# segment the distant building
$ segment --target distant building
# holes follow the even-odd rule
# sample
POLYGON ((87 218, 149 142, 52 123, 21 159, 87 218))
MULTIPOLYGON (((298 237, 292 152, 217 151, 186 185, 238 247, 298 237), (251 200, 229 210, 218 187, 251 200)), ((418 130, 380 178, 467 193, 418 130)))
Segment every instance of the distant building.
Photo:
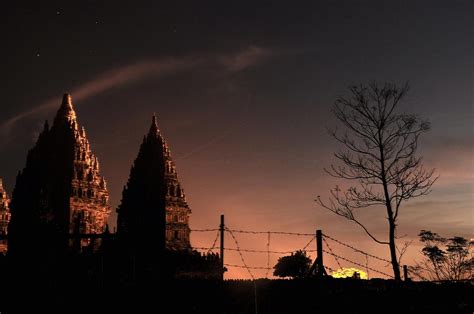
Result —
POLYGON ((12 255, 37 254, 45 251, 58 252, 65 250, 80 250, 83 246, 88 245, 90 240, 86 239, 72 239, 70 234, 81 233, 95 234, 104 232, 110 212, 109 197, 105 180, 100 174, 98 159, 92 152, 84 129, 78 123, 70 95, 65 94, 53 124, 50 129, 47 121, 35 145, 28 153, 26 164, 25 168, 18 174, 11 204, 11 221, 9 227, 9 251, 12 255))
POLYGON ((0 255, 6 253, 7 249, 7 240, 2 238, 1 236, 6 236, 8 232, 8 226, 10 219, 11 214, 10 213, 9 205, 10 201, 6 191, 4 189, 2 180, 0 177, 0 255))
POLYGON ((118 235, 134 241, 139 245, 144 245, 149 248, 165 247, 172 250, 187 250, 191 248, 190 242, 189 216, 191 211, 186 201, 184 191, 178 179, 175 163, 172 159, 168 145, 159 130, 155 116, 153 116, 152 123, 148 133, 144 138, 130 172, 129 180, 123 191, 122 202, 118 209, 118 222, 117 231, 118 235), (143 242, 149 241, 147 246, 143 242))

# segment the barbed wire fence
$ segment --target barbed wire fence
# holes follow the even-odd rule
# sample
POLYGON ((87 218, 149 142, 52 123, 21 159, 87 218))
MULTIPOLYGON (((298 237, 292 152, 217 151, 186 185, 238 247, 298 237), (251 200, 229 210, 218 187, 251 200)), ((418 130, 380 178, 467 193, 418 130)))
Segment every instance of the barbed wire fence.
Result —
MULTIPOLYGON (((299 251, 310 253, 316 252, 317 254, 313 267, 319 260, 319 264, 316 269, 320 272, 325 269, 330 271, 333 274, 337 271, 347 267, 343 266, 356 266, 366 270, 367 275, 375 273, 391 280, 394 276, 385 271, 371 266, 370 261, 373 260, 384 263, 383 268, 391 266, 391 261, 360 249, 352 245, 339 240, 334 237, 317 230, 315 234, 309 233, 304 233, 280 231, 263 231, 232 229, 224 225, 222 215, 220 228, 196 229, 190 229, 191 232, 204 233, 216 232, 214 239, 209 247, 193 247, 193 249, 209 254, 219 249, 222 269, 222 280, 224 276, 225 267, 241 268, 246 270, 253 281, 256 277, 252 270, 265 270, 264 278, 268 278, 271 270, 271 259, 273 255, 281 256, 290 254, 294 254, 299 251), (303 247, 285 251, 272 250, 271 245, 277 241, 271 239, 276 235, 281 236, 306 237, 310 237, 309 240, 303 247), (260 250, 242 247, 238 239, 238 235, 247 235, 266 236, 266 242, 265 249, 260 250), (266 255, 266 261, 265 265, 253 265, 249 263, 246 258, 246 253, 266 255), (354 260, 336 252, 335 247, 336 245, 360 254, 364 261, 354 260), (225 263, 224 251, 236 252, 240 260, 241 264, 225 263), (338 268, 337 270, 323 263, 323 253, 333 258, 338 268), (224 234, 228 234, 233 241, 234 247, 224 246, 224 234), (315 249, 308 248, 316 240, 317 244, 315 249), (222 238, 218 246, 219 238, 222 238)), ((103 233, 105 234, 70 234, 70 238, 98 238, 109 237, 112 235, 103 233)), ((403 266, 404 270, 405 279, 407 279, 407 266, 403 266)), ((7 235, 0 235, 0 240, 7 239, 7 235)))
MULTIPOLYGON (((193 247, 194 249, 205 252, 210 253, 220 249, 223 255, 224 251, 232 252, 236 252, 240 263, 236 264, 228 263, 224 260, 222 263, 223 268, 226 267, 245 269, 252 280, 256 279, 255 271, 260 270, 265 271, 263 277, 267 279, 272 269, 272 255, 279 257, 290 254, 294 254, 298 251, 304 251, 308 253, 316 252, 320 254, 325 254, 333 259, 339 269, 335 269, 326 264, 319 265, 333 274, 339 270, 356 266, 368 274, 376 274, 388 279, 394 278, 394 276, 381 269, 373 267, 370 263, 372 259, 380 264, 380 262, 386 263, 383 267, 391 266, 391 261, 360 249, 326 234, 321 233, 324 247, 311 249, 310 245, 316 240, 317 234, 280 231, 263 231, 232 229, 221 224, 221 228, 201 229, 191 229, 192 232, 217 232, 216 236, 210 247, 193 247), (310 237, 305 246, 286 251, 272 250, 271 246, 277 242, 273 239, 275 235, 282 236, 305 237, 310 237), (262 246, 266 249, 261 249, 247 248, 242 246, 239 240, 239 235, 252 235, 266 237, 266 245, 264 239, 262 239, 262 246), (248 262, 249 259, 247 254, 266 254, 266 263, 263 265, 254 265, 248 262), (336 251, 336 246, 340 249, 349 250, 360 255, 362 260, 354 260, 336 251), (228 234, 232 242, 232 246, 226 246, 222 243, 218 246, 217 243, 221 233, 228 234)), ((315 262, 319 259, 317 256, 315 262)))
POLYGON ((336 239, 326 234, 323 234, 323 240, 328 250, 327 251, 323 249, 323 252, 333 257, 341 270, 342 267, 339 260, 342 260, 350 264, 355 265, 364 269, 366 273, 368 278, 370 278, 369 276, 371 271, 380 275, 382 275, 388 278, 394 278, 394 276, 387 273, 383 271, 381 271, 369 266, 369 257, 374 259, 385 263, 384 267, 391 265, 391 261, 366 252, 346 243, 336 239), (332 241, 344 247, 351 249, 353 252, 361 254, 363 256, 365 264, 362 264, 362 262, 357 262, 344 257, 334 253, 329 244, 327 240, 332 241))

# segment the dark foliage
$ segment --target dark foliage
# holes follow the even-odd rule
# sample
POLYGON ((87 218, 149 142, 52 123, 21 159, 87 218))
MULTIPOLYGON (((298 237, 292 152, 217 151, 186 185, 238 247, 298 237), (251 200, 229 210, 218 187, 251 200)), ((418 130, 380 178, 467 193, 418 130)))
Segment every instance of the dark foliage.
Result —
POLYGON ((280 277, 284 277, 301 278, 308 274, 311 264, 311 258, 307 257, 305 251, 300 250, 288 256, 280 257, 277 263, 274 267, 274 275, 280 277))
POLYGON ((474 260, 473 253, 474 242, 458 236, 450 238, 445 238, 429 230, 422 230, 419 234, 420 240, 424 245, 421 253, 424 255, 425 259, 414 266, 410 268, 411 273, 415 276, 423 280, 449 280, 453 281, 464 280, 474 280, 474 260))

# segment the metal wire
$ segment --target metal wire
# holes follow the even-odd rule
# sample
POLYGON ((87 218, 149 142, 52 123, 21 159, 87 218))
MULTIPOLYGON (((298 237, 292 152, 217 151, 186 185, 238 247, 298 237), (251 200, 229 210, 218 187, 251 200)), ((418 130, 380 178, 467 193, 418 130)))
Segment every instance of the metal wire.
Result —
POLYGON ((220 233, 218 230, 217 233, 212 245, 211 248, 208 249, 208 253, 212 252, 215 248, 217 241, 219 237, 220 233))
POLYGON ((285 235, 304 236, 314 236, 314 234, 304 233, 287 232, 271 231, 257 231, 241 230, 229 229, 227 228, 228 231, 231 231, 235 233, 257 234, 269 234, 267 233, 274 234, 285 235))
POLYGON ((219 229, 190 229, 190 231, 195 232, 206 232, 219 231, 219 229))
POLYGON ((339 269, 342 269, 342 267, 339 261, 339 260, 334 254, 331 248, 324 237, 322 237, 323 240, 325 244, 328 249, 333 255, 333 256, 335 259, 339 267, 339 269))
MULTIPOLYGON (((248 270, 250 269, 263 270, 268 270, 273 268, 263 267, 252 267, 245 265, 226 264, 223 265, 230 267, 244 268, 248 270)), ((256 280, 254 279, 256 278, 252 277, 253 280, 256 280)))
POLYGON ((368 267, 369 263, 368 260, 368 256, 367 254, 365 255, 366 259, 366 265, 367 279, 371 278, 369 276, 369 265, 368 267))
POLYGON ((371 254, 364 251, 362 251, 350 245, 340 241, 326 234, 323 234, 323 236, 340 244, 349 248, 350 248, 356 252, 366 255, 375 259, 389 263, 391 263, 392 262, 388 260, 371 254))
POLYGON ((315 240, 315 236, 313 234, 313 236, 310 240, 302 249, 302 251, 310 252, 313 251, 317 251, 315 250, 307 250, 307 247, 315 240))
MULTIPOLYGON (((238 251, 252 253, 261 253, 280 254, 293 254, 297 252, 299 250, 287 251, 274 251, 260 250, 246 249, 238 248, 240 249, 232 248, 224 248, 224 250, 229 251, 238 251)), ((201 250, 208 250, 213 248, 205 247, 193 247, 194 249, 201 250)), ((314 249, 310 249, 312 250, 304 250, 307 252, 315 252, 318 250, 314 249)))
POLYGON ((237 251, 239 254, 244 267, 245 268, 246 268, 249 274, 253 281, 255 278, 252 273, 250 269, 246 263, 242 253, 240 249, 240 246, 232 231, 230 229, 226 228, 224 229, 229 232, 235 243, 237 250, 237 251))
MULTIPOLYGON (((360 267, 365 268, 366 266, 354 261, 348 259, 330 252, 323 249, 323 253, 324 252, 327 254, 331 255, 347 262, 351 263, 360 267)), ((390 278, 393 278, 393 276, 386 273, 382 272, 370 267, 366 267, 369 269, 373 271, 374 272, 381 274, 390 278)))
POLYGON ((268 278, 268 274, 269 274, 271 268, 270 267, 270 244, 271 234, 272 233, 268 232, 267 241, 267 271, 265 275, 265 278, 268 278))
POLYGON ((328 270, 332 273, 336 272, 335 271, 335 270, 328 266, 325 266, 323 265, 324 268, 328 270))

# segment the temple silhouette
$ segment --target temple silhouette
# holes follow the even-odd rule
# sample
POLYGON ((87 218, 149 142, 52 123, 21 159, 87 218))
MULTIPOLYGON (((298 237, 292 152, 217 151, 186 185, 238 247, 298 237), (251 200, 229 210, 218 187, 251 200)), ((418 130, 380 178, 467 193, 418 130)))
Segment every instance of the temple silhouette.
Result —
POLYGON ((0 226, 3 237, 8 236, 7 256, 14 273, 25 279, 46 280, 55 284, 66 278, 75 278, 85 285, 104 285, 104 281, 117 285, 131 285, 152 280, 178 278, 218 278, 222 273, 218 256, 214 254, 202 254, 192 249, 190 242, 189 216, 191 211, 186 201, 169 148, 158 127, 155 114, 148 132, 144 137, 136 158, 131 168, 129 179, 123 190, 121 202, 118 209, 117 233, 111 234, 106 222, 111 212, 106 181, 100 173, 99 161, 92 151, 84 128, 79 123, 69 94, 65 94, 51 128, 47 121, 34 146, 28 153, 25 168, 18 173, 10 204, 6 193, 0 183, 0 226))
POLYGON ((189 215, 191 211, 186 201, 184 192, 178 180, 176 168, 167 143, 161 134, 154 114, 148 134, 144 138, 137 157, 131 169, 129 180, 122 193, 122 201, 117 210, 118 216, 117 233, 131 241, 144 242, 140 239, 149 238, 155 242, 149 245, 160 243, 170 250, 185 250, 190 249, 190 242, 189 215), (157 229, 167 231, 156 234, 157 229))

